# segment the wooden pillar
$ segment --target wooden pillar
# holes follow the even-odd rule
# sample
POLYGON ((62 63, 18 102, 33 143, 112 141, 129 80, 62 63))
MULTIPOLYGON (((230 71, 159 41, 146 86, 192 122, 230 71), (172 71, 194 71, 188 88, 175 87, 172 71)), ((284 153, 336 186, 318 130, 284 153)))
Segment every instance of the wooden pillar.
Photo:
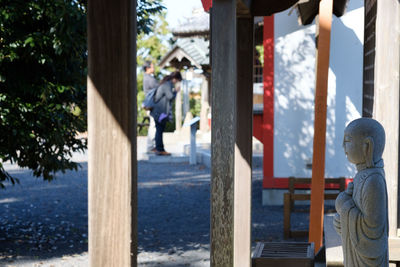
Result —
POLYGON ((251 266, 251 167, 252 145, 252 71, 253 49, 253 18, 242 18, 236 19, 236 1, 226 0, 213 0, 211 25, 212 57, 212 164, 211 199, 211 266, 231 266, 244 267, 251 266))
POLYGON ((327 100, 328 75, 329 69, 330 39, 332 16, 333 0, 320 0, 319 13, 317 31, 318 41, 317 45, 316 68, 315 108, 314 136, 313 149, 312 175, 311 196, 310 218, 309 231, 309 241, 315 243, 315 253, 319 250, 322 245, 324 209, 325 165, 326 124, 327 100))
POLYGON ((208 119, 207 117, 209 109, 209 99, 208 94, 209 96, 208 83, 206 77, 203 77, 202 79, 201 90, 201 102, 200 121, 200 131, 205 132, 207 132, 209 130, 208 123, 208 119))
MULTIPOLYGON (((175 104, 175 129, 176 131, 180 131, 182 128, 182 90, 178 91, 180 92, 177 92, 175 104)), ((181 85, 182 87, 182 82, 181 85)))
POLYGON ((236 122, 235 171, 235 176, 234 228, 234 262, 235 266, 242 267, 251 266, 251 197, 252 163, 253 109, 253 59, 254 47, 253 43, 254 35, 254 24, 253 17, 237 18, 237 71, 236 122))
POLYGON ((111 266, 120 267, 136 266, 137 246, 137 182, 136 149, 136 118, 137 114, 136 99, 136 1, 124 0, 114 2, 110 1, 96 1, 90 0, 88 4, 88 123, 89 161, 89 265, 93 267, 111 266))
POLYGON ((386 143, 383 156, 385 167, 386 179, 388 191, 389 209, 389 237, 397 237, 398 221, 398 204, 399 154, 399 97, 400 39, 400 4, 398 0, 387 0, 385 1, 377 1, 376 32, 375 62, 374 101, 373 117, 383 125, 386 133, 386 143))
POLYGON ((274 15, 264 17, 263 36, 264 57, 263 78, 263 121, 262 126, 264 151, 263 152, 263 188, 269 188, 273 187, 274 169, 274 15))
POLYGON ((365 0, 364 9, 364 30, 363 63, 363 93, 362 112, 362 116, 371 118, 373 116, 374 88, 374 66, 375 58, 376 36, 376 28, 377 0, 365 0))
POLYGON ((187 80, 188 74, 188 73, 192 70, 188 69, 184 71, 184 78, 181 83, 182 86, 181 89, 183 99, 182 112, 183 116, 183 120, 185 120, 188 112, 190 112, 189 95, 189 81, 187 80))

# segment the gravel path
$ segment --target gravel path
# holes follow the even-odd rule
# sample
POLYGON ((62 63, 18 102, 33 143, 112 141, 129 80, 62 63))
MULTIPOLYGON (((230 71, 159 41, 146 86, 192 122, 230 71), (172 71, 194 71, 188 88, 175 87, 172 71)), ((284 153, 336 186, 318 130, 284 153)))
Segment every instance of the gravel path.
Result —
MULTIPOLYGON (((69 172, 59 175, 55 181, 48 183, 32 177, 29 171, 17 169, 10 172, 21 180, 21 184, 16 186, 7 186, 7 190, 0 190, 0 266, 88 266, 87 251, 87 164, 82 162, 82 168, 77 172, 69 172)), ((155 164, 145 161, 138 161, 139 177, 138 212, 139 256, 139 266, 209 266, 210 190, 210 170, 201 165, 194 166, 184 163, 176 164, 155 164)), ((253 170, 252 235, 253 241, 260 240, 278 241, 282 239, 282 226, 283 214, 281 206, 261 206, 262 170, 259 166, 253 170)), ((307 223, 307 214, 299 214, 292 220, 300 227, 307 223)))
POLYGON ((8 266, 9 261, 11 266, 36 266, 32 264, 20 265, 16 262, 35 261, 52 258, 71 258, 64 255, 78 255, 87 251, 88 243, 87 234, 88 230, 87 219, 87 164, 82 162, 82 168, 77 172, 69 172, 58 175, 56 180, 49 182, 34 178, 29 170, 14 169, 9 172, 20 179, 20 184, 15 186, 7 185, 5 190, 0 190, 0 260, 0 266, 8 266))

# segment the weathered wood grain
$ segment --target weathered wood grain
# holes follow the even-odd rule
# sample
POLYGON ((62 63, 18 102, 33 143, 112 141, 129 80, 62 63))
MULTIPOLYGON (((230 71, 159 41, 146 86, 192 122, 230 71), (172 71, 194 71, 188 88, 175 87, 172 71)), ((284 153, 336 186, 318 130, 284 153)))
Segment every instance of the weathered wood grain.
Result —
POLYGON ((214 0, 211 12, 211 46, 212 72, 211 76, 212 92, 212 117, 211 180, 211 251, 210 260, 211 266, 233 266, 233 260, 234 250, 233 246, 234 224, 234 165, 235 143, 235 127, 236 117, 235 113, 236 99, 236 75, 237 71, 236 56, 236 1, 224 0, 214 0))
POLYGON ((400 4, 398 0, 388 0, 386 1, 377 1, 376 32, 375 62, 374 71, 374 89, 374 102, 373 117, 383 125, 386 133, 386 142, 385 149, 383 154, 388 192, 389 208, 389 237, 397 237, 398 221, 398 204, 399 154, 399 95, 400 41, 400 4))
POLYGON ((364 35, 364 48, 363 55, 364 53, 363 68, 363 96, 362 111, 363 117, 372 117, 373 110, 374 90, 374 73, 375 51, 375 41, 376 37, 375 32, 376 18, 377 4, 377 0, 366 0, 365 3, 364 35))
POLYGON ((234 199, 234 266, 241 267, 250 267, 251 261, 251 201, 252 157, 253 105, 253 53, 254 47, 253 43, 254 37, 254 26, 253 18, 237 18, 237 75, 236 120, 235 130, 236 134, 235 156, 234 199))
POLYGON ((211 84, 212 101, 211 150, 211 251, 210 261, 211 266, 233 266, 233 223, 234 201, 234 180, 235 128, 234 124, 236 119, 235 113, 236 97, 236 26, 236 1, 222 0, 215 0, 211 12, 211 45, 212 49, 211 54, 212 63, 211 84))
POLYGON ((114 2, 101 0, 88 1, 88 130, 89 152, 89 263, 92 267, 112 266, 121 267, 136 266, 137 244, 137 178, 136 155, 136 31, 136 1, 123 0, 114 2))
POLYGON ((213 1, 211 24, 212 70, 212 166, 211 197, 211 266, 236 266, 245 267, 251 264, 250 254, 251 240, 251 191, 252 119, 252 71, 253 49, 253 18, 236 18, 236 1, 218 0, 213 1))

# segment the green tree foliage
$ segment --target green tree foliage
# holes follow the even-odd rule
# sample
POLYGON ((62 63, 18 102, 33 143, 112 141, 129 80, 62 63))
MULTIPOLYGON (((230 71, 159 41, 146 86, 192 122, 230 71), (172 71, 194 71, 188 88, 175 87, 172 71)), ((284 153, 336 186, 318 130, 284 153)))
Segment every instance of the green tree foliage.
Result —
POLYGON ((165 7, 162 4, 162 0, 141 0, 137 1, 137 28, 138 34, 147 34, 151 33, 154 28, 152 28, 152 27, 154 23, 154 15, 157 14, 161 13, 165 7))
MULTIPOLYGON (((42 176, 46 180, 52 180, 56 171, 64 171, 68 169, 77 169, 77 163, 71 161, 72 152, 83 151, 86 147, 86 140, 76 138, 77 132, 86 132, 86 67, 87 63, 86 40, 86 10, 84 1, 44 0, 1 0, 0 23, 0 156, 1 162, 8 161, 15 162, 21 167, 26 167, 32 170, 35 176, 42 176)), ((0 164, 0 186, 4 186, 1 182, 6 180, 15 181, 0 164)))
MULTIPOLYGON (((79 165, 71 160, 72 154, 87 149, 87 140, 77 138, 77 132, 86 132, 86 84, 87 62, 86 31, 86 0, 0 0, 0 187, 4 187, 4 182, 9 181, 14 184, 17 180, 4 170, 2 162, 9 161, 32 170, 35 176, 41 176, 46 180, 52 180, 56 171, 76 170, 79 165)), ((139 0, 137 6, 138 34, 148 33, 154 21, 151 16, 164 10, 160 0, 139 0)))
POLYGON ((160 69, 157 63, 161 60, 161 59, 168 51, 168 36, 170 32, 168 28, 168 24, 165 18, 167 13, 163 12, 155 15, 153 20, 154 24, 151 27, 150 33, 142 32, 138 32, 137 41, 137 63, 140 68, 147 59, 153 62, 155 67, 155 73, 159 75, 160 69))
POLYGON ((201 97, 200 95, 198 96, 191 95, 189 101, 190 112, 192 113, 193 117, 200 116, 201 106, 201 97))

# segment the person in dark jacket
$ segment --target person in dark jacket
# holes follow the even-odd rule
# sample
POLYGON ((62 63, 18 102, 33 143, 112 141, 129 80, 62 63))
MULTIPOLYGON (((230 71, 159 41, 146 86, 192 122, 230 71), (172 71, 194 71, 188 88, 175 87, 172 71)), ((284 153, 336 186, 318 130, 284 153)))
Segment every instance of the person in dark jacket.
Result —
MULTIPOLYGON (((143 76, 143 90, 145 94, 145 95, 154 88, 158 87, 158 82, 154 76, 154 66, 152 62, 150 61, 145 61, 143 68, 144 73, 143 76)), ((147 114, 149 117, 149 123, 147 138, 147 153, 154 153, 156 152, 155 143, 155 137, 156 129, 154 120, 152 116, 149 116, 150 112, 148 111, 147 110, 147 114)))
POLYGON ((172 120, 172 102, 180 88, 179 86, 176 86, 182 79, 180 72, 176 71, 165 77, 160 83, 159 87, 158 87, 154 97, 155 105, 151 111, 150 115, 154 118, 156 127, 156 133, 155 137, 156 145, 156 155, 167 156, 171 153, 166 152, 164 148, 163 139, 163 134, 167 121, 172 120))
POLYGON ((143 66, 144 75, 143 76, 143 90, 146 95, 151 89, 158 87, 158 82, 154 76, 154 66, 152 62, 150 61, 145 61, 144 65, 143 66))

